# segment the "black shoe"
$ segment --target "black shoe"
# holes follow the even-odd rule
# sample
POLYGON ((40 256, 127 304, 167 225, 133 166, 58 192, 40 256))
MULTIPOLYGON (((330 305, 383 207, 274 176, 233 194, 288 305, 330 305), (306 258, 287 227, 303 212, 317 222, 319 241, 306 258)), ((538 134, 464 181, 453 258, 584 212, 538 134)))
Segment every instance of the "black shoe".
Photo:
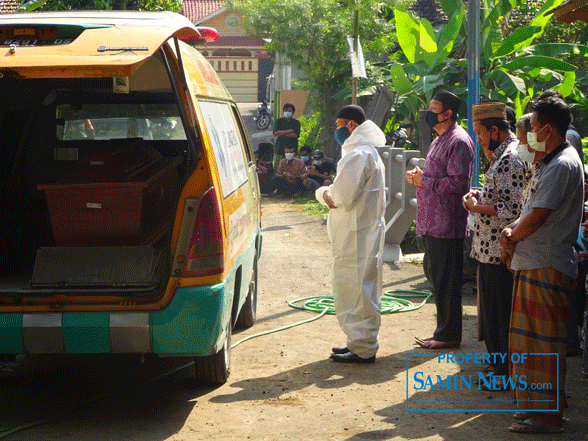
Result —
POLYGON ((344 354, 351 351, 345 346, 337 346, 332 348, 332 352, 335 354, 344 354))
POLYGON ((375 362, 375 355, 368 358, 362 358, 352 352, 348 352, 344 354, 333 354, 329 357, 336 362, 351 363, 368 363, 370 364, 375 362))

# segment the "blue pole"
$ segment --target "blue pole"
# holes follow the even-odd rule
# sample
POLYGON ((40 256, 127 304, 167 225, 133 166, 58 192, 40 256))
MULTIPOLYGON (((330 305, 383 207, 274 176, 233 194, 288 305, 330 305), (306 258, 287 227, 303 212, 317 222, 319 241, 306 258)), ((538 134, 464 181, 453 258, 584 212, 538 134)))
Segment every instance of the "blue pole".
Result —
POLYGON ((468 127, 468 132, 475 144, 475 152, 472 176, 472 187, 479 187, 479 182, 480 170, 479 166, 480 162, 479 147, 476 141, 476 137, 473 130, 473 124, 472 105, 480 103, 480 79, 479 75, 480 69, 480 52, 479 47, 480 43, 479 39, 480 33, 480 0, 469 0, 468 5, 468 99, 467 103, 468 127))

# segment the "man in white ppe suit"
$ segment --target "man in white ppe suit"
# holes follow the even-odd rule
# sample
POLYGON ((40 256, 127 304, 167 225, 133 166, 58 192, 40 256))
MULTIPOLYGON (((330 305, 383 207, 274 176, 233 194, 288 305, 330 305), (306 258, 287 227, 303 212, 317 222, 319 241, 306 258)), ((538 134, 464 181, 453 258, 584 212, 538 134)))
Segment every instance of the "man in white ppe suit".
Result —
POLYGON ((380 299, 382 288, 382 256, 385 230, 384 212, 385 208, 384 165, 375 147, 385 145, 385 136, 375 123, 365 119, 363 108, 353 105, 343 107, 337 116, 335 138, 342 146, 342 157, 337 166, 337 175, 332 185, 319 188, 316 192, 317 200, 330 208, 327 225, 333 255, 332 278, 333 292, 336 314, 340 325, 347 337, 347 346, 332 348, 333 353, 330 358, 337 362, 364 363, 373 363, 379 346, 378 335, 380 324, 380 299))

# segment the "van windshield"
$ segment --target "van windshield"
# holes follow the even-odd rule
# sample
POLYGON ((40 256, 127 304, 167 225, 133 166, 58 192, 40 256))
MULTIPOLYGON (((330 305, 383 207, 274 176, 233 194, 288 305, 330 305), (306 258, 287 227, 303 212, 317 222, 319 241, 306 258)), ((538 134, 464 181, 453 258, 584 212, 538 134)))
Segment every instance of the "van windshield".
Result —
POLYGON ((58 105, 56 111, 56 135, 58 139, 63 141, 74 140, 86 140, 91 139, 100 140, 134 138, 141 138, 147 140, 186 140, 186 135, 176 105, 171 103, 153 104, 131 104, 111 103, 89 104, 70 103, 58 105))

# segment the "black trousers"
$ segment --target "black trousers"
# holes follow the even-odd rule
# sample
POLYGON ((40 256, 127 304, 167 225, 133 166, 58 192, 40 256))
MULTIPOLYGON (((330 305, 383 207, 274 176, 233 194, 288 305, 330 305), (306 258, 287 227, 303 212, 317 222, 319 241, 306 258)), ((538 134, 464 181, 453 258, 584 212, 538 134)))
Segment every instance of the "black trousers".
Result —
POLYGON ((291 184, 286 181, 283 177, 274 175, 271 179, 270 184, 271 184, 270 191, 273 192, 276 188, 280 194, 289 193, 304 192, 308 189, 303 185, 302 179, 297 180, 295 184, 291 184))
POLYGON ((429 266, 432 278, 433 290, 437 311, 437 327, 433 335, 435 340, 449 342, 461 342, 462 336, 462 313, 461 290, 463 275, 463 239, 441 239, 430 236, 424 235, 423 240, 425 251, 424 258, 429 260, 429 266))
MULTIPOLYGON (((505 264, 499 264, 479 263, 480 309, 484 339, 489 353, 495 353, 508 354, 508 345, 514 277, 505 264)), ((504 363, 495 363, 495 375, 508 375, 508 355, 504 363)))

